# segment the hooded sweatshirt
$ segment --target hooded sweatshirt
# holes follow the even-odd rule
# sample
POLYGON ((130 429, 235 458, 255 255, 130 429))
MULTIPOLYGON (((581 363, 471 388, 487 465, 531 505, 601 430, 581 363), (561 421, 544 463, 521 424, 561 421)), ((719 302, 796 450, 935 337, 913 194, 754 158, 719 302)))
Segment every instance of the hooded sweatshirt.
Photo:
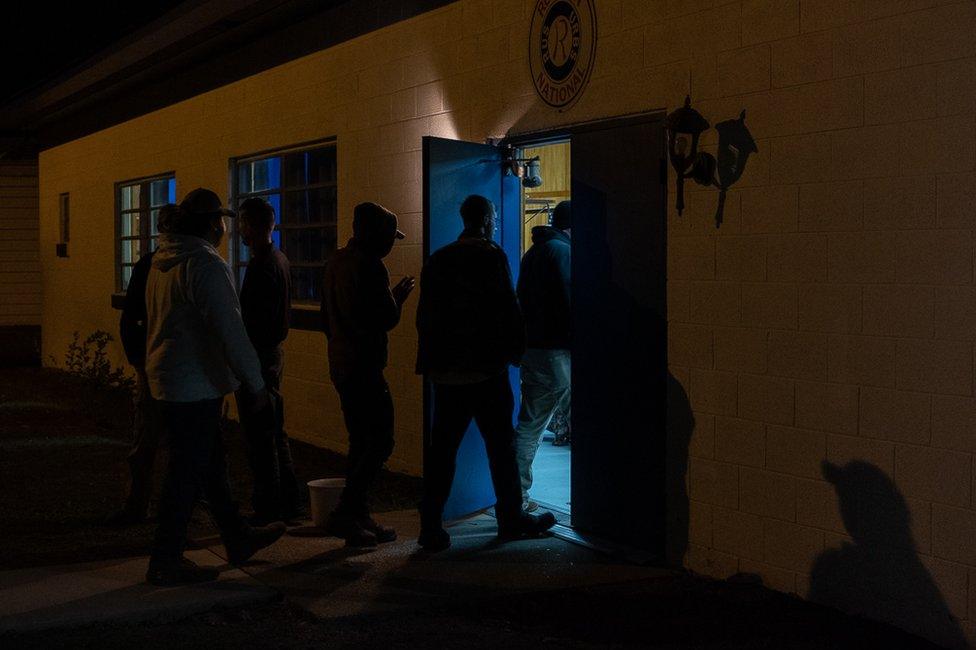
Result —
POLYGON ((571 336, 570 281, 571 254, 570 239, 564 232, 550 226, 537 226, 532 229, 532 246, 522 259, 517 290, 526 325, 528 347, 539 349, 569 349, 571 336))
POLYGON ((328 355, 331 380, 338 385, 358 377, 370 377, 386 368, 388 351, 388 332, 399 323, 401 312, 391 293, 389 275, 381 256, 388 252, 377 242, 364 237, 354 237, 331 257, 324 272, 321 301, 323 328, 328 339, 328 355))
POLYGON ((161 235, 148 277, 146 293, 147 319, 147 353, 146 370, 152 396, 160 401, 189 402, 219 398, 237 389, 242 384, 253 393, 264 387, 259 361, 246 333, 230 269, 213 246, 203 239, 193 236, 169 234, 161 235))

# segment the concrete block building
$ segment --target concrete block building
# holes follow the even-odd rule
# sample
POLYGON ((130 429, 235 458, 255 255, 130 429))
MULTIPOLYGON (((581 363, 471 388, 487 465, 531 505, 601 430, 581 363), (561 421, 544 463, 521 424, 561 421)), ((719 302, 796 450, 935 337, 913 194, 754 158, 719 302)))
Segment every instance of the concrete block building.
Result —
MULTIPOLYGON (((152 215, 158 205, 203 185, 234 201, 252 193, 278 192, 282 215, 291 190, 303 194, 305 221, 282 225, 283 247, 306 274, 285 351, 289 435, 342 452, 345 435, 337 397, 328 379, 325 336, 317 329, 314 281, 329 252, 350 238, 352 206, 369 199, 397 211, 406 238, 386 260, 392 276, 419 275, 427 248, 424 137, 528 146, 552 132, 569 138, 576 161, 575 128, 646 117, 658 134, 651 149, 618 149, 624 168, 644 159, 667 176, 642 175, 642 184, 659 184, 660 209, 648 204, 640 219, 660 226, 664 257, 657 273, 666 293, 661 339, 670 379, 646 399, 649 418, 664 417, 669 438, 657 458, 631 459, 618 471, 613 457, 602 457, 604 474, 627 473, 662 484, 660 529, 673 562, 717 578, 756 573, 772 588, 894 623, 931 639, 957 645, 976 637, 976 444, 974 236, 976 189, 976 2, 956 0, 463 0, 447 3, 404 3, 353 35, 323 29, 319 48, 184 96, 158 99, 157 106, 50 144, 39 153, 39 253, 28 215, 5 216, 6 167, 0 168, 0 318, 41 323, 43 359, 60 358, 74 331, 117 330, 113 296, 124 289, 126 265, 153 244, 152 215), (676 174, 665 155, 663 118, 686 98, 713 124, 744 115, 757 149, 726 196, 722 224, 715 227, 719 190, 685 180, 685 209, 675 210, 676 174), (551 106, 532 72, 533 20, 560 3, 581 14, 593 7, 592 65, 571 104, 551 106), (66 198, 71 205, 67 256, 59 253, 66 198), (38 253, 42 292, 31 282, 38 253)), ((421 474, 425 419, 424 381, 413 372, 417 342, 412 299, 392 336, 388 377, 398 410, 393 470, 421 474)), ((638 244, 614 258, 613 274, 655 268, 638 244)), ((709 128, 700 139, 701 150, 716 153, 719 132, 709 128)), ((644 495, 616 495, 641 519, 644 495)), ((244 261, 232 239, 225 251, 231 264, 244 261)), ((350 19, 340 5, 333 20, 350 19)))

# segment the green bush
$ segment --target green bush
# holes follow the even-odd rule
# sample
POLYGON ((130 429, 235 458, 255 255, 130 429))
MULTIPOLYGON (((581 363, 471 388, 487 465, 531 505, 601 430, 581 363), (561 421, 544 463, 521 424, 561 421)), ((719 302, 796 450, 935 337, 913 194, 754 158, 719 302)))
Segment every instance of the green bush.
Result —
POLYGON ((65 370, 86 380, 95 388, 113 388, 134 390, 134 381, 125 371, 124 367, 113 367, 106 353, 106 346, 115 339, 107 332, 100 330, 95 330, 84 341, 80 341, 79 331, 73 331, 73 339, 69 344, 65 357, 64 366, 65 370))

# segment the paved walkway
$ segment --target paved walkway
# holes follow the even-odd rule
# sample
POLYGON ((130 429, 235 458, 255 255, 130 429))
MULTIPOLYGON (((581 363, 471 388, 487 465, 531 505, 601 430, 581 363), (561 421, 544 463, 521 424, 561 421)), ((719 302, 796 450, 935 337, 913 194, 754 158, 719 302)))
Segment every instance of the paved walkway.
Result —
POLYGON ((623 563, 554 537, 501 545, 495 541, 496 521, 485 514, 457 523, 451 528, 453 548, 435 555, 424 554, 415 543, 420 524, 414 511, 382 514, 377 519, 397 529, 401 539, 373 550, 346 549, 340 539, 300 535, 315 531, 299 529, 260 553, 241 570, 226 566, 221 545, 187 553, 198 564, 227 567, 219 581, 212 584, 160 589, 143 583, 147 559, 141 558, 0 572, 0 632, 25 632, 110 622, 160 622, 182 618, 217 608, 233 608, 257 605, 282 597, 324 619, 424 608, 458 599, 494 598, 507 594, 616 583, 673 576, 669 571, 623 563))
POLYGON ((187 556, 202 566, 226 566, 218 581, 204 585, 169 588, 152 587, 144 582, 148 558, 139 558, 7 571, 0 572, 0 632, 29 632, 110 622, 121 623, 163 622, 182 618, 217 608, 235 608, 264 604, 281 598, 279 592, 262 584, 242 571, 228 567, 222 558, 207 549, 187 552, 187 556))

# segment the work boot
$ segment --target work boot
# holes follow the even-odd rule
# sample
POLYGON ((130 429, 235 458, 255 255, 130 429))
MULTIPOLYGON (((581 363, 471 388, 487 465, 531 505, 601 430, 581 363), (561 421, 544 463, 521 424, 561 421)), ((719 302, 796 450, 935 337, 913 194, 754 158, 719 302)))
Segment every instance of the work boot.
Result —
POLYGON ((418 540, 418 544, 426 551, 432 553, 440 552, 449 548, 451 544, 451 537, 441 525, 422 527, 418 540))
POLYGON ((225 545, 228 556, 228 561, 232 564, 241 565, 253 556, 258 551, 269 546, 279 539, 286 531, 285 523, 278 521, 262 527, 251 528, 243 538, 239 541, 225 545))
POLYGON ((151 559, 146 576, 146 581, 157 586, 172 586, 213 581, 219 577, 219 570, 212 567, 201 567, 185 557, 181 557, 177 559, 155 560, 151 559))
POLYGON ((347 547, 366 548, 375 547, 378 543, 377 535, 362 526, 361 521, 344 514, 333 512, 330 516, 324 529, 325 533, 332 536, 344 539, 347 547))
POLYGON ((539 508, 539 503, 535 501, 530 499, 526 499, 523 504, 523 512, 529 513, 533 512, 539 508))
POLYGON ((381 525, 370 516, 366 516, 357 520, 359 527, 371 533, 375 536, 378 543, 386 543, 394 541, 398 538, 396 532, 393 528, 381 525))
POLYGON ((532 515, 522 511, 513 521, 504 523, 500 521, 498 528, 498 539, 503 542, 534 538, 539 537, 555 525, 556 520, 553 514, 549 512, 538 515, 532 515))

